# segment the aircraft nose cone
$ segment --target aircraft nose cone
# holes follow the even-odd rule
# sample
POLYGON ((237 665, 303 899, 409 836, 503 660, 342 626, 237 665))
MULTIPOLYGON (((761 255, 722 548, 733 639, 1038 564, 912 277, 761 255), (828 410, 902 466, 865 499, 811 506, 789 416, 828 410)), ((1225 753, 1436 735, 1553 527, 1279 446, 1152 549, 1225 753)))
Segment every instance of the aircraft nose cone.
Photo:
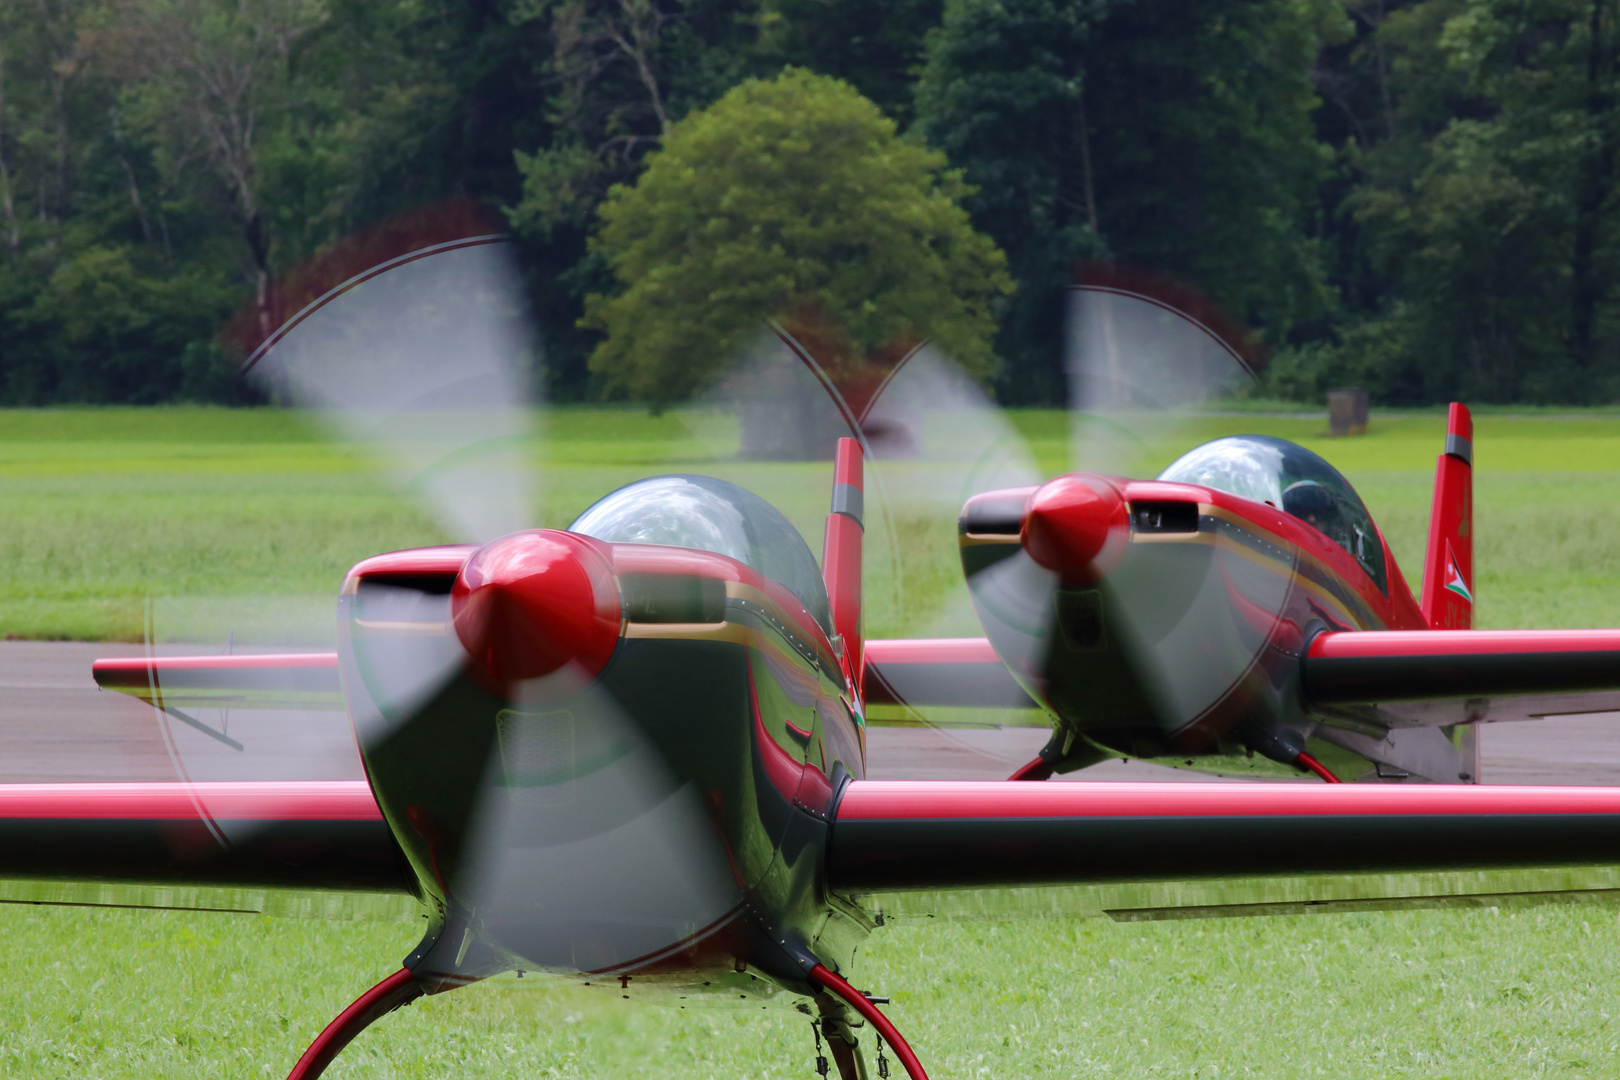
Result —
POLYGON ((1088 584, 1101 578, 1116 564, 1125 547, 1129 532, 1129 514, 1122 494, 1109 480, 1096 476, 1070 475, 1057 478, 1037 489, 1029 498, 1020 532, 1021 543, 1032 559, 1042 566, 1059 573, 1067 584, 1088 584))
POLYGON ((487 676, 500 685, 547 676, 574 662, 588 678, 597 675, 606 664, 618 642, 621 619, 620 594, 608 558, 587 539, 559 530, 534 530, 504 536, 480 548, 465 562, 454 584, 450 600, 453 624, 463 647, 487 676))

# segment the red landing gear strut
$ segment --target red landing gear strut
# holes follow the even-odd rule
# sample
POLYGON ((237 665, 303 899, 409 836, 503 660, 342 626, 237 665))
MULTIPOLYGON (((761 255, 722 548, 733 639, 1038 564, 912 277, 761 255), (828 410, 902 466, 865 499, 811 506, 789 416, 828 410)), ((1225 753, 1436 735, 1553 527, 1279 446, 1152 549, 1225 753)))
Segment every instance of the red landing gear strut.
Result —
POLYGON ((1008 777, 1008 781, 1043 781, 1048 779, 1054 774, 1054 765, 1043 757, 1037 756, 1008 777))
POLYGON ((892 1047, 911 1080, 928 1080, 920 1062, 893 1024, 863 995, 844 979, 819 964, 809 971, 809 979, 843 1000, 863 1016, 892 1047))
MULTIPOLYGON (((291 1071, 287 1080, 316 1080, 340 1051, 371 1023, 426 993, 426 988, 409 969, 401 969, 369 990, 349 1006, 320 1033, 291 1071)), ((911 1080, 928 1080, 923 1067, 899 1031, 868 999, 842 978, 818 964, 809 973, 810 980, 840 998, 871 1023, 880 1036, 890 1044, 911 1080)))
POLYGON ((363 1030, 377 1019, 423 995, 427 991, 409 969, 402 969, 369 990, 349 1006, 321 1032, 292 1069, 287 1080, 314 1080, 321 1075, 337 1054, 363 1030))

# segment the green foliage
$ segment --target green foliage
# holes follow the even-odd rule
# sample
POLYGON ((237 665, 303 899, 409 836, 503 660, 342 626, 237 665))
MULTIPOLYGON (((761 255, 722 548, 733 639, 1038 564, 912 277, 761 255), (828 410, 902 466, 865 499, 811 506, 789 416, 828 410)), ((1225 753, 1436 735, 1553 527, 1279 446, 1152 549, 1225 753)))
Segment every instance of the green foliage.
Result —
MULTIPOLYGON (((506 212, 518 236, 544 338, 553 400, 652 385, 586 368, 602 347, 601 310, 582 326, 586 297, 621 288, 606 245, 591 245, 613 186, 633 187, 678 124, 750 80, 773 79, 786 65, 844 81, 946 160, 928 166, 1002 251, 1017 291, 993 304, 995 355, 968 346, 1005 402, 1061 402, 1064 293, 1077 259, 1112 259, 1190 284, 1260 333, 1275 357, 1264 393, 1314 397, 1337 382, 1361 383, 1380 401, 1611 401, 1620 390, 1620 4, 1613 0, 1022 0, 369 0, 45 0, 0 6, 0 402, 245 400, 213 335, 233 309, 275 302, 267 284, 329 242, 394 212, 468 194, 506 212)), ((702 328, 722 333, 709 350, 728 348, 729 299, 702 328)))
POLYGON ((601 160, 582 146, 566 145, 530 154, 517 151, 516 159, 524 180, 524 199, 507 214, 512 225, 521 232, 550 240, 559 228, 580 223, 594 207, 597 200, 596 187, 603 169, 601 160))
POLYGON ((904 127, 911 120, 914 108, 913 85, 925 61, 926 35, 941 22, 944 0, 886 0, 880 4, 864 0, 763 0, 757 17, 761 26, 759 50, 768 61, 807 68, 848 82, 904 127))
POLYGON ((1345 236, 1367 266, 1342 325, 1318 350, 1325 365, 1357 370, 1375 353, 1373 390, 1387 401, 1433 401, 1450 396, 1489 401, 1601 401, 1620 393, 1619 252, 1616 247, 1615 156, 1620 147, 1615 54, 1620 27, 1610 0, 1426 0, 1371 21, 1354 62, 1373 67, 1381 88, 1377 122, 1367 115, 1346 160, 1355 184, 1344 196, 1345 236))
POLYGON ((917 87, 919 121, 979 191, 970 204, 977 222, 1008 252, 1021 292, 1003 323, 999 345, 1008 363, 1000 390, 1011 400, 1062 401, 1060 350, 1064 288, 1076 259, 1107 256, 1178 276, 1277 338, 1323 309, 1326 297, 1311 227, 1325 157, 1312 136, 1311 113, 1317 102, 1309 77, 1319 46, 1343 33, 1340 9, 1326 0, 1302 4, 1281 0, 1234 5, 1203 0, 1138 5, 1104 0, 951 0, 941 29, 930 38, 928 66, 917 87))
POLYGON ((966 190, 938 153, 897 137, 894 123, 845 83, 791 68, 774 80, 745 82, 712 106, 677 123, 634 187, 616 187, 599 210, 604 224, 596 243, 624 288, 614 296, 592 296, 586 319, 609 334, 591 361, 616 389, 664 403, 699 388, 765 317, 820 324, 818 335, 846 343, 832 362, 855 363, 880 348, 924 336, 935 340, 969 370, 982 373, 991 367, 992 301, 1012 289, 999 250, 971 227, 958 202, 966 190))
POLYGON ((1011 3, 951 0, 942 27, 929 38, 927 65, 917 87, 918 122, 932 144, 941 147, 977 189, 969 201, 975 222, 1005 250, 1020 287, 1001 324, 998 348, 1007 363, 1000 380, 1004 398, 1019 402, 1056 402, 1064 400, 1060 353, 1064 292, 1077 259, 1103 257, 1108 249, 1098 229, 1093 161, 1082 93, 1086 50, 1097 21, 1107 12, 1106 0, 1076 3, 1059 0, 1015 0, 1011 3))

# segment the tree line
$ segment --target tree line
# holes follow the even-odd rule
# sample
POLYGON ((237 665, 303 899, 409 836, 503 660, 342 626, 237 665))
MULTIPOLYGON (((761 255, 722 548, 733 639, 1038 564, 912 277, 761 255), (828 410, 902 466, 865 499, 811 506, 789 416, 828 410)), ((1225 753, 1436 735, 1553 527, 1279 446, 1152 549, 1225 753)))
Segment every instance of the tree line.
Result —
MULTIPOLYGON (((1620 397, 1618 0, 447 0, 11 0, 0 6, 0 404, 250 400, 219 329, 233 313, 267 298, 273 280, 337 239, 406 208, 457 197, 481 200, 517 234, 544 340, 553 399, 677 396, 685 374, 621 376, 589 358, 634 353, 604 342, 608 311, 626 325, 656 327, 614 249, 655 232, 677 204, 627 196, 671 141, 689 173, 717 160, 711 187, 746 182, 725 171, 726 118, 772 96, 745 88, 799 70, 844 81, 872 110, 808 82, 799 89, 865 133, 848 147, 902 146, 933 179, 919 186, 890 169, 887 191, 908 191, 975 262, 969 320, 990 342, 976 363, 1008 404, 1061 402, 1063 289, 1077 261, 1113 261, 1183 281, 1253 329, 1270 354, 1261 393, 1315 401, 1332 385, 1363 385, 1382 403, 1412 404, 1444 400, 1598 402, 1620 397)), ((850 287, 901 294, 877 257, 850 287)), ((833 268, 849 240, 828 234, 817 257, 833 268)))

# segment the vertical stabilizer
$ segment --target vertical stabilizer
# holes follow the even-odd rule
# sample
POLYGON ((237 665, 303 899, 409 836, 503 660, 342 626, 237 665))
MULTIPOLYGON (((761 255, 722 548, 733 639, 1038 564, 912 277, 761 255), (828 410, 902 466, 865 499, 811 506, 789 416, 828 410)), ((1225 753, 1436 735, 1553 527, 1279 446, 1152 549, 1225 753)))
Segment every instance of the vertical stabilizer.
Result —
POLYGON ((1439 457, 1422 587, 1421 609, 1430 629, 1468 629, 1472 627, 1474 582, 1472 552, 1472 419, 1467 407, 1458 403, 1450 404, 1444 453, 1439 457))
POLYGON ((854 438, 840 438, 837 445, 831 507, 826 526, 822 569, 829 596, 834 630, 841 637, 855 683, 859 687, 863 674, 863 645, 861 633, 862 560, 864 502, 863 453, 860 444, 854 438))

